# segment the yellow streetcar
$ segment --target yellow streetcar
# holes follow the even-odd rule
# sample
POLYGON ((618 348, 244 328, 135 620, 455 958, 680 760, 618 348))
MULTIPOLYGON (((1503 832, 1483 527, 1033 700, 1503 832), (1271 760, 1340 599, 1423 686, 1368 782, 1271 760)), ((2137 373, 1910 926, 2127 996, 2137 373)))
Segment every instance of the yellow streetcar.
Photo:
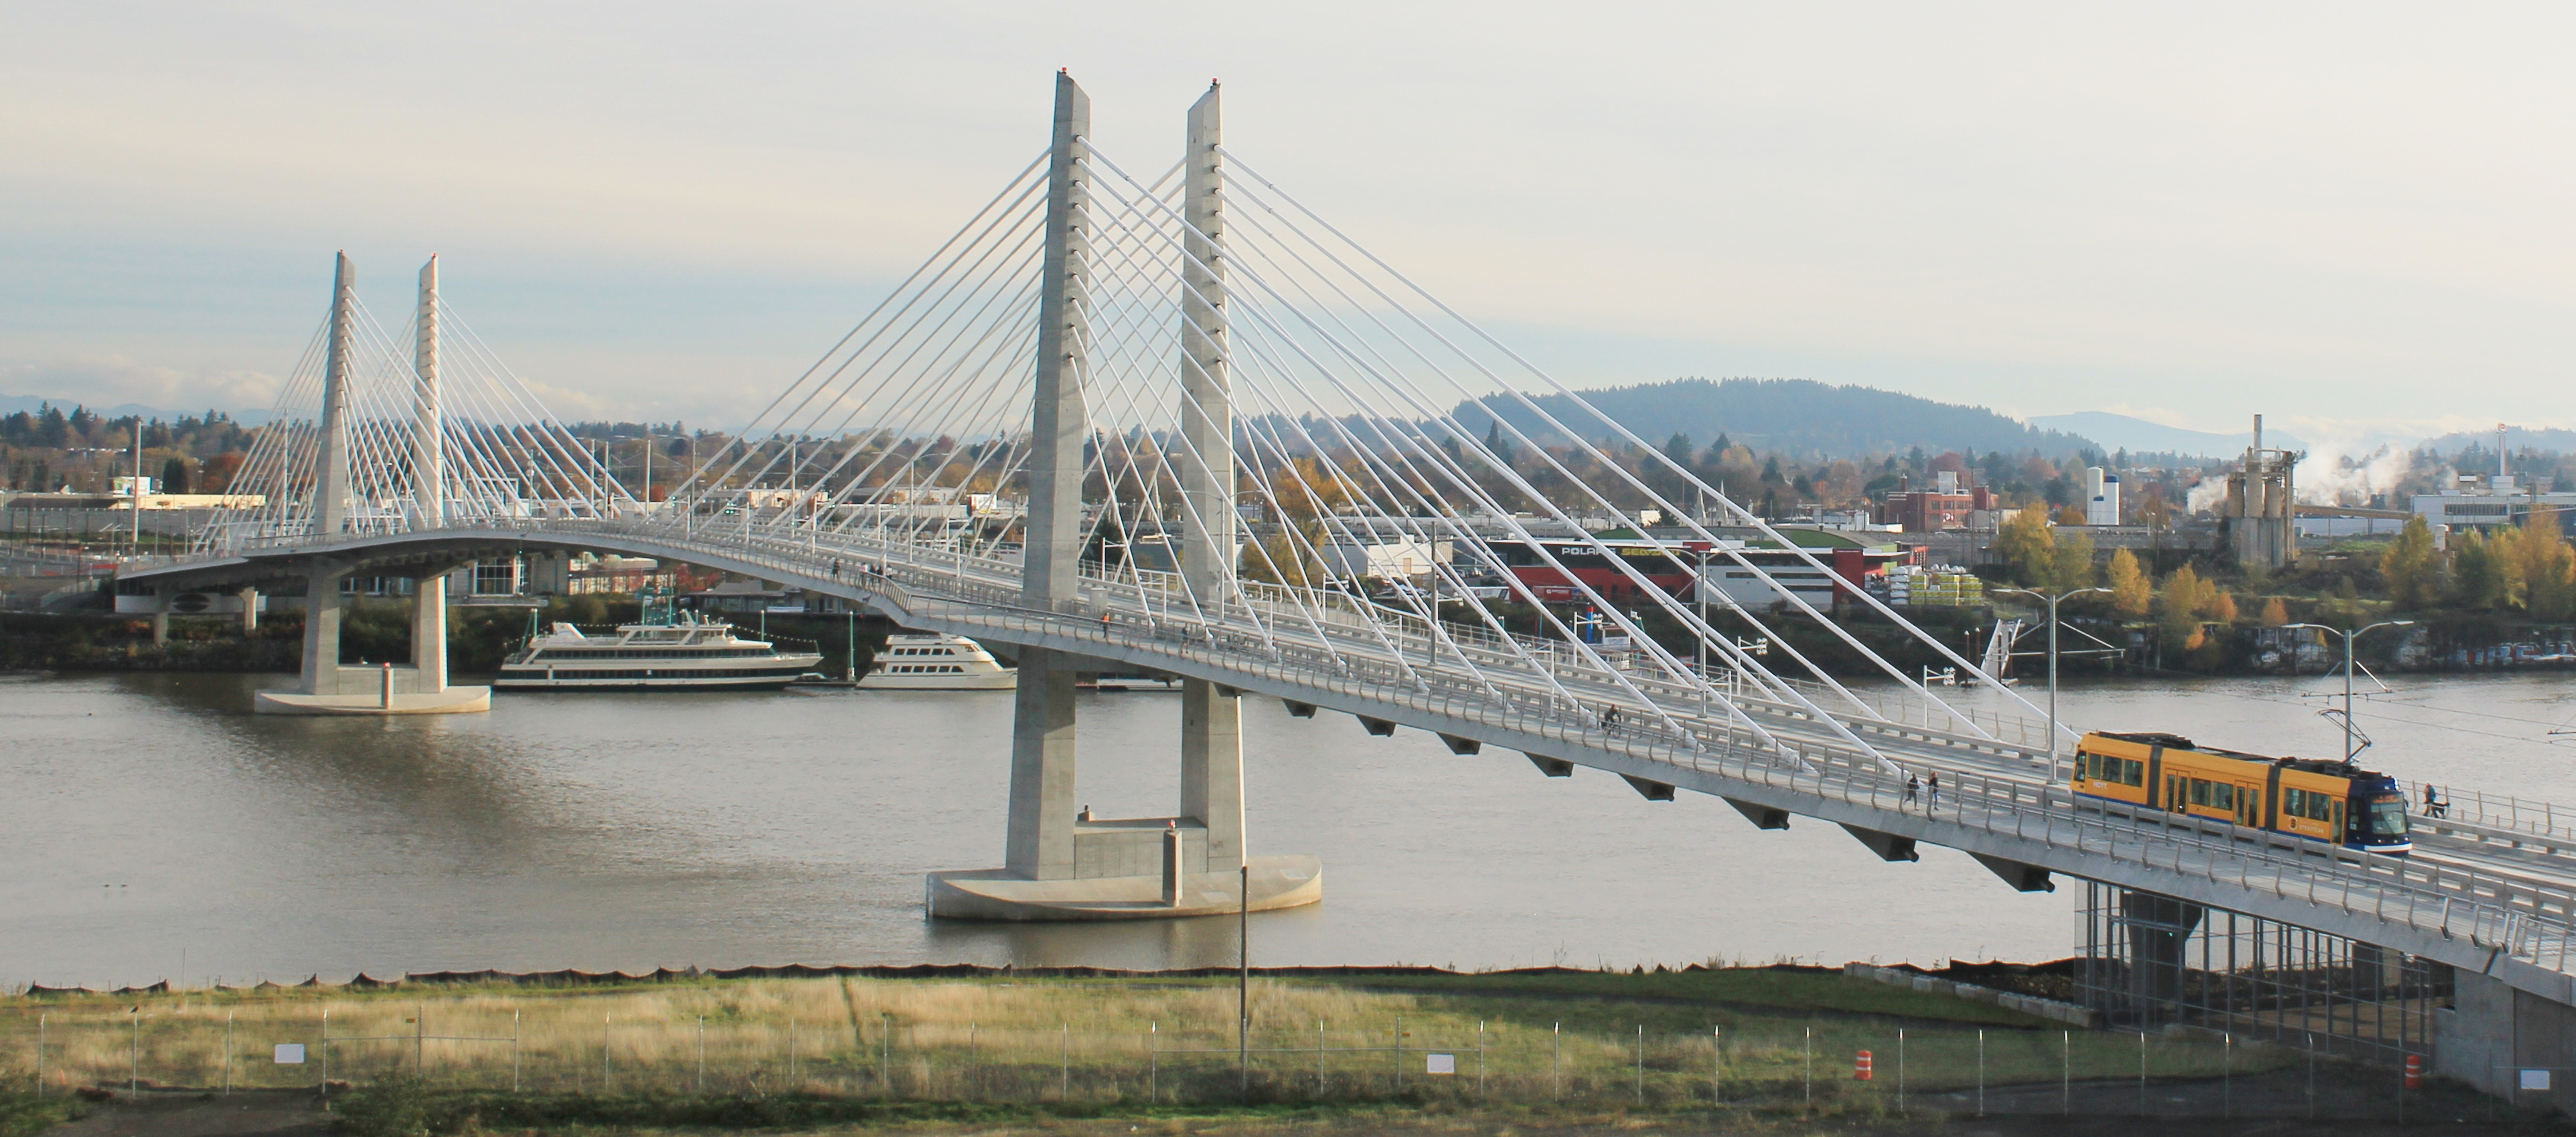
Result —
POLYGON ((2088 733, 2079 745, 2069 788, 2077 795, 2230 822, 2384 854, 2402 855, 2411 851, 2406 796, 2392 777, 2343 762, 2268 757, 2194 745, 2193 740, 2170 733, 2088 733))

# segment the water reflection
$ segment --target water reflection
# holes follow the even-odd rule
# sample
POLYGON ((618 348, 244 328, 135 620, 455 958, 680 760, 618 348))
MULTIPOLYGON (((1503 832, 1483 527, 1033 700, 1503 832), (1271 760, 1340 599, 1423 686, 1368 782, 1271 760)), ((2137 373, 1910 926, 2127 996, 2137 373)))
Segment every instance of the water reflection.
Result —
MULTIPOLYGON (((1237 949, 1234 918, 1093 925, 928 925, 919 914, 923 872, 999 863, 1008 757, 1009 693, 503 694, 490 715, 354 719, 253 717, 248 692, 280 676, 138 675, 0 678, 0 775, 13 790, 0 878, 0 981, 98 984, 176 977, 183 950, 192 974, 247 978, 492 967, 521 970, 924 961, 1151 968, 1231 965, 1237 949)), ((2067 897, 2011 893, 1961 854, 1928 849, 1921 864, 1885 866, 1831 825, 1761 833, 1713 798, 1649 804, 1607 774, 1546 780, 1509 750, 1460 758, 1425 734, 1373 739, 1346 716, 1293 719, 1271 700, 1247 702, 1249 828, 1254 848, 1320 853, 1327 864, 1324 905, 1253 917, 1255 963, 1566 964, 2064 954, 2071 938, 2067 897)), ((2382 767, 2576 802, 2565 752, 2543 742, 2566 686, 2553 679, 2402 681, 2407 697, 2362 709, 2382 767)), ((2316 681, 2071 687, 2063 701, 2073 722, 2182 732, 2241 749, 2327 754, 2341 735, 2297 698, 2316 681)), ((1080 798, 1105 816, 1164 815, 1175 808, 1178 697, 1138 692, 1084 698, 1080 798)))

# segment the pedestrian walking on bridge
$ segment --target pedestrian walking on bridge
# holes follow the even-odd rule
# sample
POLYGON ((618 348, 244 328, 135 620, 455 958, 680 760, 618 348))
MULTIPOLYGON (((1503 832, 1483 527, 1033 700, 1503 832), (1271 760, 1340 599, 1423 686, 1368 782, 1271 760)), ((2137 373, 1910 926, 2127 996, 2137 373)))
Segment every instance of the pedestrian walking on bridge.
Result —
POLYGON ((1917 803, 1920 786, 1920 780, 1914 775, 1909 773, 1904 786, 1902 801, 1903 805, 1909 807, 1917 803))

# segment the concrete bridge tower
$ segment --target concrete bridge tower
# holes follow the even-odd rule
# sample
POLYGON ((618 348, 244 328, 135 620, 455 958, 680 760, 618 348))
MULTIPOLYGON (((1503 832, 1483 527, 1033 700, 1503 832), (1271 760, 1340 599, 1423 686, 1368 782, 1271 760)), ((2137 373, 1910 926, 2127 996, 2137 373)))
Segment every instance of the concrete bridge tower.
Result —
MULTIPOLYGON (((293 691, 261 691, 254 697, 255 712, 286 714, 377 714, 488 711, 489 687, 452 688, 448 685, 444 575, 454 565, 441 560, 409 566, 416 577, 412 667, 344 668, 339 663, 343 603, 340 585, 353 564, 323 549, 307 559, 304 648, 299 684, 293 691)), ((350 498, 348 387, 353 380, 354 270, 344 251, 337 260, 310 515, 313 538, 326 543, 347 533, 350 498)), ((438 528, 444 521, 443 426, 438 398, 437 263, 433 255, 420 275, 412 456, 415 529, 438 528)))
MULTIPOLYGON (((1321 900, 1321 863, 1312 856, 1251 857, 1245 845, 1240 692, 1204 680, 1184 680, 1179 813, 1172 817, 1099 820, 1077 805, 1075 790, 1075 685, 1078 673, 1103 667, 1083 657, 1044 649, 1023 649, 1016 699, 1005 868, 930 874, 926 889, 930 915, 970 919, 1081 920, 1171 917, 1298 906, 1321 900)), ((1081 612, 1084 448, 1090 427, 1085 398, 1090 235, 1084 161, 1091 116, 1087 95, 1061 71, 1057 78, 1032 426, 1022 605, 1054 612, 1081 612)), ((1227 604, 1236 549, 1231 397, 1227 366, 1219 92, 1213 83, 1188 116, 1184 218, 1179 374, 1184 394, 1181 431, 1185 443, 1183 576, 1202 606, 1227 604)))

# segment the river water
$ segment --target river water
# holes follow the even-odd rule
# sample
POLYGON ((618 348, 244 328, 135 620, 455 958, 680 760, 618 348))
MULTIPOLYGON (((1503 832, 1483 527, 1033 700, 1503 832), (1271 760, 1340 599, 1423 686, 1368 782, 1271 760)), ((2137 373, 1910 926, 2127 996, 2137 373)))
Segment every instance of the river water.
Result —
MULTIPOLYGON (((1231 964, 1237 948, 1233 918, 1052 926, 930 925, 921 918, 922 873, 1000 861, 1011 697, 1006 693, 500 694, 489 715, 356 719, 253 717, 249 693, 289 677, 224 675, 0 676, 0 789, 7 802, 0 866, 0 983, 110 985, 483 968, 514 970, 913 962, 1150 967, 1231 964)), ((1650 804, 1607 773, 1547 780, 1514 751, 1459 758, 1419 731, 1372 739, 1347 715, 1292 719, 1275 700, 1246 699, 1249 824, 1254 851, 1319 853, 1326 867, 1324 904, 1252 918, 1255 964, 1612 965, 1730 961, 2059 957, 2070 950, 2075 889, 2016 895, 1961 853, 1926 847, 1921 863, 1885 865, 1833 826, 1799 819, 1788 832, 1759 832, 1714 797, 1650 804)), ((2576 715, 2569 679, 2558 677, 2399 677, 2397 695, 2363 704, 2372 764, 2399 775, 2576 804, 2576 747, 2553 746, 2549 732, 2576 715)), ((2342 737, 2304 694, 2340 685, 2311 678, 2070 686, 2063 713, 2077 727, 2174 730, 2239 750, 2331 756, 2342 737)), ((1082 697, 1080 797, 1103 816, 1168 815, 1176 798, 1177 694, 1107 693, 1082 697)))

